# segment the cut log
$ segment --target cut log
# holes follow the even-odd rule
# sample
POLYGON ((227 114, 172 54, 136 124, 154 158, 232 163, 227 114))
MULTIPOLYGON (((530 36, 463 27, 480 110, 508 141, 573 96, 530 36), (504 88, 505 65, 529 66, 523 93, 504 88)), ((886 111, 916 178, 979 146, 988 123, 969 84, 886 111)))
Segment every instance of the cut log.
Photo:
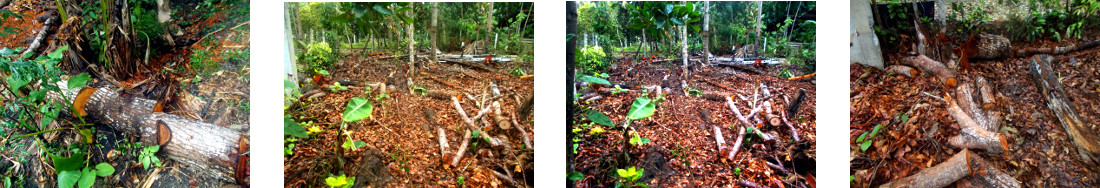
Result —
POLYGON ((500 129, 505 130, 509 130, 513 127, 510 123, 502 114, 501 108, 499 102, 494 101, 492 105, 494 113, 494 120, 500 129))
POLYGON ((533 144, 527 132, 525 131, 523 126, 517 120, 514 113, 511 114, 512 118, 511 118, 517 129, 521 133, 521 137, 526 148, 533 150, 533 144))
POLYGON ((725 158, 727 149, 725 145, 726 145, 726 142, 720 129, 719 126, 712 126, 717 147, 719 154, 719 156, 725 158))
POLYGON ((891 65, 886 68, 886 71, 893 74, 904 75, 908 77, 915 77, 913 76, 920 74, 917 70, 905 65, 891 65))
POLYGON ((1074 104, 1070 101, 1069 96, 1064 87, 1060 82, 1059 78, 1052 68, 1053 57, 1043 54, 1031 57, 1030 62, 1030 70, 1033 80, 1040 89, 1043 96, 1047 102, 1047 107, 1056 115, 1058 120, 1069 135, 1077 149, 1080 158, 1085 162, 1095 164, 1100 163, 1100 140, 1080 116, 1074 104))
POLYGON ((955 76, 954 72, 950 70, 942 63, 931 59, 923 55, 905 58, 903 62, 905 62, 925 72, 928 72, 935 76, 936 79, 943 83, 945 87, 953 88, 957 85, 955 76))
POLYGON ((956 101, 948 98, 948 112, 959 124, 961 134, 949 138, 949 144, 960 148, 983 149, 992 152, 1000 152, 1008 149, 1007 144, 1004 140, 1003 136, 986 129, 978 123, 958 105, 956 101))
POLYGON ((804 88, 799 90, 799 92, 795 98, 795 100, 793 101, 788 105, 787 114, 790 114, 792 116, 796 116, 797 118, 798 111, 800 108, 802 101, 804 101, 806 97, 805 90, 804 88))
POLYGON ((922 170, 916 174, 903 178, 895 180, 879 186, 880 188, 903 187, 945 187, 968 176, 971 181, 986 183, 991 186, 981 186, 984 187, 1020 187, 1019 182, 1007 174, 991 165, 979 156, 965 149, 947 160, 935 166, 928 168, 922 170))
MULTIPOLYGON (((157 101, 138 97, 131 95, 124 95, 107 88, 69 88, 60 93, 48 93, 47 96, 52 100, 63 101, 62 97, 73 99, 82 91, 92 93, 83 104, 83 110, 90 117, 115 129, 133 135, 138 135, 142 143, 147 146, 162 145, 157 135, 166 135, 159 138, 171 137, 170 141, 164 142, 161 150, 168 158, 183 163, 184 167, 192 169, 196 172, 202 172, 213 178, 227 182, 239 182, 243 180, 239 177, 247 177, 248 170, 239 168, 248 166, 249 160, 241 154, 248 152, 245 148, 248 143, 247 138, 237 131, 218 125, 192 120, 175 115, 158 112, 153 112, 157 101), (169 130, 170 133, 158 132, 158 130, 169 130), (158 128, 158 124, 162 124, 168 128, 158 128)), ((65 86, 67 82, 59 82, 58 86, 65 86)))
POLYGON ((444 90, 428 90, 427 94, 425 94, 425 96, 437 99, 444 100, 449 99, 453 97, 461 95, 460 93, 454 91, 444 90))
POLYGON ((437 137, 439 141, 440 149, 441 153, 442 161, 451 161, 454 157, 454 156, 450 151, 450 147, 446 138, 446 135, 443 128, 441 127, 437 127, 437 137))

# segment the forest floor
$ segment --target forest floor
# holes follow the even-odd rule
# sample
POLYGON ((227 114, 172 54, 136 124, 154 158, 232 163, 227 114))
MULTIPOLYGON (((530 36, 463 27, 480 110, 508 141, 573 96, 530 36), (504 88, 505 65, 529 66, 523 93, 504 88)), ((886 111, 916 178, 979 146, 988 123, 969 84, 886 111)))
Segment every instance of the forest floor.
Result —
MULTIPOLYGON (((142 65, 142 71, 133 78, 116 81, 135 88, 132 94, 149 99, 169 101, 163 112, 230 128, 241 133, 247 138, 250 121, 249 110, 250 81, 249 50, 250 36, 247 1, 242 9, 240 4, 215 5, 219 8, 191 12, 184 15, 176 15, 174 20, 180 20, 180 35, 174 36, 177 46, 153 43, 147 62, 142 65), (165 92, 173 97, 164 100, 165 92), (234 16, 245 13, 244 17, 234 16)), ((138 158, 141 148, 140 135, 127 135, 104 124, 96 123, 97 146, 89 155, 89 164, 105 162, 115 167, 116 172, 112 175, 96 181, 98 185, 110 187, 139 187, 143 186, 164 187, 218 187, 231 184, 231 182, 216 181, 204 176, 205 172, 192 172, 184 165, 159 155, 165 167, 144 169, 138 158)), ((18 128, 0 127, 4 142, 0 142, 0 155, 24 164, 22 169, 16 169, 18 173, 24 173, 22 178, 12 179, 16 187, 54 187, 58 177, 48 163, 33 157, 41 154, 34 139, 8 140, 11 136, 29 133, 18 128)), ((47 7, 56 5, 51 1, 15 0, 3 9, 23 14, 22 18, 13 17, 3 20, 4 26, 22 29, 17 33, 0 38, 0 47, 26 47, 44 24, 34 18, 47 12, 47 7)), ((48 44, 43 51, 49 52, 57 47, 54 36, 58 29, 56 25, 49 30, 48 44)), ((41 140, 53 144, 63 144, 67 138, 78 136, 71 133, 64 133, 54 139, 41 140)), ((181 10, 197 6, 198 1, 189 1, 178 4, 172 8, 181 10)), ((116 88, 120 87, 98 78, 91 86, 116 88)), ((144 53, 147 37, 140 37, 134 40, 144 53)), ((145 53, 135 54, 135 60, 143 60, 145 53)))
MULTIPOLYGON (((866 187, 875 186, 914 174, 921 170, 943 162, 962 149, 948 145, 948 138, 960 133, 959 124, 948 114, 943 97, 948 93, 954 95, 954 89, 944 87, 930 75, 922 73, 912 78, 903 75, 889 74, 884 70, 853 63, 850 68, 851 151, 850 160, 853 187, 866 187), (856 141, 861 134, 872 130, 877 124, 883 126, 866 151, 861 151, 860 146, 856 141)), ((1100 184, 1100 169, 1087 164, 1077 156, 1077 150, 1043 97, 1029 73, 1028 57, 971 61, 973 68, 957 75, 961 77, 985 77, 993 87, 993 92, 1001 96, 991 109, 1004 114, 1004 122, 998 132, 1003 133, 1007 141, 1009 152, 995 153, 981 151, 975 152, 995 166, 1026 185, 1046 187, 1092 187, 1100 184)), ((1100 82, 1100 73, 1096 62, 1100 62, 1100 49, 1092 48, 1055 56, 1054 67, 1084 122, 1097 122, 1100 114, 1100 82)), ((1047 41, 1013 43, 1013 48, 1028 47, 1047 47, 1081 43, 1083 40, 1066 40, 1061 42, 1047 41)), ((908 56, 906 44, 898 52, 884 53, 887 64, 896 64, 908 56)), ((960 44, 966 39, 957 39, 950 42, 960 44)), ((1091 127, 1092 132, 1100 131, 1094 123, 1091 127)))
MULTIPOLYGON (((378 91, 368 92, 365 87, 350 86, 348 90, 330 92, 322 96, 304 101, 286 110, 286 114, 297 118, 308 130, 313 125, 324 130, 319 133, 312 133, 309 138, 298 139, 291 155, 285 156, 284 173, 286 187, 308 187, 325 185, 324 179, 332 174, 347 173, 349 177, 356 177, 354 186, 382 187, 405 186, 463 186, 480 187, 510 185, 493 173, 506 174, 520 184, 534 186, 534 148, 527 148, 520 137, 522 133, 534 141, 533 114, 518 112, 523 100, 533 96, 534 88, 533 79, 508 75, 508 71, 517 68, 533 74, 533 63, 500 63, 495 67, 486 65, 491 71, 482 70, 451 63, 435 63, 419 69, 412 79, 415 86, 431 91, 453 91, 477 98, 493 96, 488 91, 490 82, 497 83, 502 96, 499 100, 504 114, 516 114, 520 126, 513 125, 510 130, 499 129, 495 124, 486 132, 496 138, 504 138, 505 149, 495 150, 480 138, 471 139, 469 148, 456 166, 449 165, 450 161, 443 161, 436 126, 443 127, 452 153, 460 144, 466 127, 450 99, 439 99, 412 93, 406 81, 405 67, 408 57, 353 55, 366 53, 358 51, 345 52, 330 73, 333 80, 349 80, 363 84, 384 83, 391 87, 385 95, 378 91), (344 166, 338 166, 334 155, 345 139, 339 135, 341 118, 350 98, 364 96, 374 104, 373 119, 348 123, 347 127, 353 139, 365 141, 367 146, 356 151, 346 150, 344 166), (434 121, 427 119, 428 113, 433 114, 434 121)), ((472 117, 478 114, 477 102, 458 95, 465 113, 472 117)), ((418 62, 429 63, 426 57, 418 58, 418 62)))
POLYGON ((711 100, 684 94, 680 84, 680 74, 673 72, 679 68, 671 63, 616 61, 615 67, 608 73, 610 82, 643 85, 660 85, 672 91, 659 103, 653 116, 631 123, 641 137, 649 138, 652 143, 633 147, 628 151, 630 162, 622 161, 622 145, 631 138, 623 138, 621 125, 636 98, 643 95, 639 92, 629 92, 607 95, 600 99, 580 105, 575 116, 571 118, 575 124, 586 124, 585 115, 589 109, 605 113, 615 123, 616 127, 606 127, 606 134, 590 134, 588 129, 577 133, 575 156, 572 161, 575 170, 583 174, 583 179, 576 182, 579 187, 610 187, 620 180, 615 171, 633 166, 644 169, 644 173, 638 181, 654 187, 717 187, 745 182, 770 187, 812 185, 816 169, 816 86, 814 77, 793 81, 775 76, 782 69, 791 69, 796 76, 810 73, 790 65, 770 65, 763 69, 760 75, 725 66, 710 66, 703 71, 692 75, 687 82, 690 87, 705 92, 718 92, 731 95, 742 114, 748 115, 751 101, 743 100, 739 96, 752 100, 760 90, 759 85, 763 82, 774 97, 770 99, 776 111, 784 111, 794 100, 800 89, 805 89, 805 98, 796 114, 787 114, 799 137, 797 142, 786 125, 769 125, 763 115, 759 116, 765 123, 752 126, 776 137, 774 144, 767 144, 754 134, 746 132, 743 146, 733 146, 738 132, 736 128, 747 126, 739 122, 724 100, 711 100), (720 156, 712 126, 719 126, 728 146, 741 148, 732 162, 720 156), (784 170, 769 167, 767 163, 779 164, 784 170), (717 84, 712 84, 702 80, 708 80, 717 84), (666 74, 669 81, 664 81, 666 74))

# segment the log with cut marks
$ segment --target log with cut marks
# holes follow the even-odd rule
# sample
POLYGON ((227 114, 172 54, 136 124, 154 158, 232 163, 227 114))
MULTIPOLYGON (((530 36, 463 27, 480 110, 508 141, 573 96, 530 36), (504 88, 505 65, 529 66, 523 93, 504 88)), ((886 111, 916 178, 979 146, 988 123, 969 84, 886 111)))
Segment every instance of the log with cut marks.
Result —
MULTIPOLYGON (((74 101, 76 106, 82 102, 83 108, 77 109, 76 113, 65 111, 70 114, 85 114, 117 130, 124 131, 129 134, 140 136, 140 141, 145 145, 163 145, 161 150, 168 158, 182 163, 185 168, 189 168, 216 179, 228 182, 240 182, 247 177, 249 160, 243 154, 247 152, 248 140, 240 132, 221 126, 185 118, 172 114, 153 112, 156 104, 155 100, 146 99, 130 95, 124 95, 107 88, 71 88, 59 93, 50 92, 46 96, 52 100, 63 101, 62 97, 76 99, 78 94, 86 96, 87 101, 74 101), (158 134, 161 139, 170 136, 170 141, 164 142, 158 139, 158 134), (158 128, 158 124, 162 124, 168 128, 158 128), (164 133, 163 130, 170 130, 170 133, 164 133)), ((57 85, 65 86, 67 82, 61 82, 57 85)))
POLYGON ((1052 68, 1053 57, 1042 54, 1034 56, 1030 60, 1030 69, 1033 79, 1047 103, 1047 107, 1056 115, 1057 119, 1065 130, 1069 135, 1077 149, 1079 157, 1084 161, 1093 164, 1100 163, 1100 140, 1080 116, 1066 91, 1064 86, 1061 84, 1056 72, 1052 68))

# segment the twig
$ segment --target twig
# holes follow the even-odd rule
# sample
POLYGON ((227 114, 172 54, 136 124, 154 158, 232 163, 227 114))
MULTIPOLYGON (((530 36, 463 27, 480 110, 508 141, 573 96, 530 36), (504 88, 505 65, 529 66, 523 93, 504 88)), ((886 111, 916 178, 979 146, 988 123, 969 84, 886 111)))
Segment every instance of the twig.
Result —
POLYGON ((523 124, 518 123, 515 113, 510 113, 512 121, 516 126, 516 127, 520 132, 522 136, 521 136, 526 147, 532 150, 534 149, 533 146, 532 142, 527 133, 522 125, 523 124))

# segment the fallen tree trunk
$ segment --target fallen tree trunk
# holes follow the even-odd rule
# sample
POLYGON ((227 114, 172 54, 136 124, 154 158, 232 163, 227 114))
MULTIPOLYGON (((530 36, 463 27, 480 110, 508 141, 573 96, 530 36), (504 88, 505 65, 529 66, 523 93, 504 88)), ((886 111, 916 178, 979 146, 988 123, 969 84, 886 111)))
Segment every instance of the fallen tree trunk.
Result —
POLYGON ((1057 55, 1080 50, 1085 49, 1091 48, 1100 45, 1100 39, 1090 41, 1079 44, 1076 44, 1064 46, 1060 46, 1044 48, 1032 48, 1018 49, 1016 53, 1016 57, 1023 57, 1028 56, 1034 54, 1052 54, 1057 55))
MULTIPOLYGON (((248 157, 244 153, 248 152, 247 146, 249 142, 241 133, 222 126, 193 120, 174 115, 154 111, 157 101, 138 97, 131 95, 124 95, 107 88, 71 88, 60 93, 48 93, 48 97, 53 100, 63 101, 62 97, 74 99, 87 97, 86 101, 74 100, 74 107, 84 107, 76 108, 77 112, 68 112, 75 115, 84 114, 110 126, 116 130, 120 130, 132 135, 139 135, 144 145, 161 145, 161 152, 169 158, 182 163, 186 167, 223 181, 241 183, 248 175, 248 157)), ((65 82, 61 82, 57 85, 66 86, 65 82)))
POLYGON ((1007 174, 991 165, 979 156, 971 153, 969 150, 965 149, 947 160, 935 166, 928 168, 922 170, 916 174, 903 178, 895 180, 879 186, 880 188, 903 187, 944 187, 969 176, 969 181, 981 182, 989 187, 1020 187, 1019 182, 1007 174))
POLYGON ((732 148, 727 156, 727 160, 734 161, 734 159, 739 150, 740 146, 742 145, 742 141, 745 134, 745 128, 739 126, 739 130, 738 135, 732 148))
POLYGON ((1069 96, 1066 92, 1065 88, 1060 82, 1056 72, 1054 72, 1051 65, 1053 59, 1050 55, 1041 54, 1035 56, 1030 59, 1030 70, 1033 80, 1040 89, 1043 96, 1047 101, 1047 107, 1056 115, 1058 120, 1069 135, 1077 149, 1080 158, 1085 162, 1095 164, 1100 162, 1100 141, 1097 136, 1081 118, 1078 113, 1074 104, 1069 101, 1069 96))

